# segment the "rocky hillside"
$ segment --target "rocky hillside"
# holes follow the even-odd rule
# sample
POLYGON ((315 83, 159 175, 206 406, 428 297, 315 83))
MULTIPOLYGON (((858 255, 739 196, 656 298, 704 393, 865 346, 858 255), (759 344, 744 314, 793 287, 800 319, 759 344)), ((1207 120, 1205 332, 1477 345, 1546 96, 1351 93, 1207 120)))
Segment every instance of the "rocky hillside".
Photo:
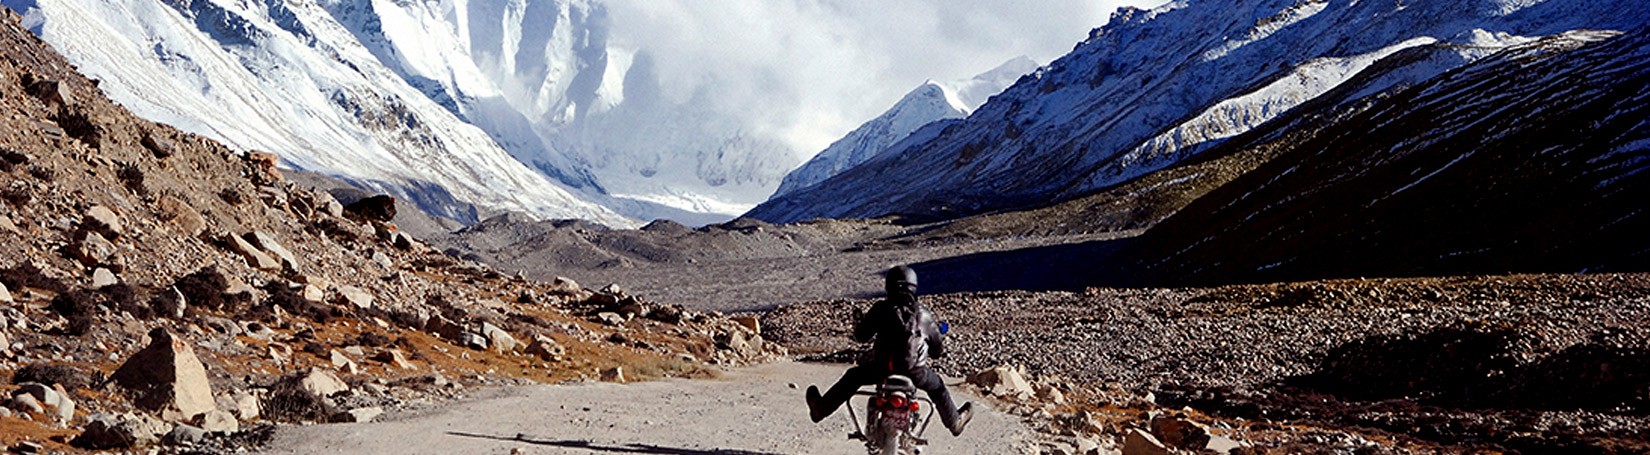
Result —
POLYGON ((1650 35, 1638 30, 1627 34, 1575 33, 1520 46, 1411 89, 1373 100, 1365 109, 1318 129, 1310 139, 1294 141, 1282 155, 1198 200, 1142 236, 1126 258, 1158 282, 1266 282, 1329 277, 1438 275, 1471 273, 1642 270, 1650 267, 1650 246, 1640 234, 1650 228, 1641 203, 1650 193, 1645 157, 1650 151, 1650 109, 1646 108, 1650 35))
POLYGON ((271 154, 245 152, 136 117, 104 97, 95 81, 85 78, 20 23, 20 16, 4 9, 0 23, 0 132, 0 220, 0 362, 0 443, 15 450, 126 449, 154 443, 205 444, 209 452, 259 438, 268 422, 368 420, 378 412, 464 394, 472 385, 515 381, 614 380, 705 374, 705 363, 737 363, 763 354, 754 324, 637 300, 616 287, 591 292, 568 280, 537 282, 501 274, 486 266, 441 255, 396 228, 394 198, 378 195, 348 205, 283 179, 271 154))

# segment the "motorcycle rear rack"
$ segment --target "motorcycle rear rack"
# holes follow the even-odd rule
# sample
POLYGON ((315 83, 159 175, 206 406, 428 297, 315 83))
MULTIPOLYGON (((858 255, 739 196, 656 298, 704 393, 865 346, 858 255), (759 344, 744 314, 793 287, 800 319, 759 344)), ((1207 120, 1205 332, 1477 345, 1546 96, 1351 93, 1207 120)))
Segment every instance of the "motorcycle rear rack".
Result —
MULTIPOLYGON (((912 394, 911 400, 927 404, 928 413, 923 418, 922 424, 914 436, 915 442, 921 445, 926 445, 927 441, 923 437, 936 411, 935 406, 930 399, 912 394)), ((845 404, 848 410, 847 414, 854 429, 848 436, 849 439, 862 441, 866 439, 863 430, 856 417, 857 413, 852 406, 852 400, 848 400, 845 404)), ((873 391, 857 390, 854 395, 871 397, 877 395, 873 391)))

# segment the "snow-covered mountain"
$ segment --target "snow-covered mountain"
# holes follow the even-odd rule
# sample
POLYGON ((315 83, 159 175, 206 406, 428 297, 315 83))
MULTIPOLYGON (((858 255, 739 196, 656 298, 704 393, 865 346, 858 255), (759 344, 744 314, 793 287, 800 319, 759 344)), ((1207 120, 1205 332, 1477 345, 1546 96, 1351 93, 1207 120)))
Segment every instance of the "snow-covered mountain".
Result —
POLYGON ((802 166, 785 176, 774 198, 817 183, 868 160, 909 136, 917 129, 944 119, 964 118, 991 96, 1001 92, 1019 78, 1037 68, 1037 62, 1023 56, 1011 60, 991 70, 967 80, 946 83, 930 80, 909 92, 883 114, 863 124, 816 155, 802 166))
POLYGON ((894 213, 945 217, 1040 204, 1089 193, 1174 164, 1335 89, 1364 70, 1377 66, 1386 75, 1360 88, 1363 95, 1424 81, 1497 51, 1541 37, 1578 29, 1632 29, 1650 20, 1650 3, 1634 0, 1473 0, 1445 1, 1293 0, 1178 0, 1152 10, 1122 9, 1068 54, 1011 87, 969 116, 922 140, 909 141, 835 177, 764 203, 748 215, 770 221, 794 221, 820 217, 870 217, 894 213))
POLYGON ((663 92, 648 49, 615 45, 606 6, 598 0, 126 0, 0 0, 28 17, 29 26, 90 75, 99 79, 110 96, 142 115, 220 139, 238 147, 274 151, 292 168, 324 172, 416 200, 427 210, 467 221, 476 221, 478 211, 522 210, 547 218, 577 217, 618 225, 635 225, 634 219, 664 217, 701 222, 731 217, 764 200, 802 157, 777 138, 751 130, 707 99, 674 99, 663 92))
POLYGON ((472 222, 488 212, 519 209, 542 217, 586 218, 623 226, 635 222, 590 202, 514 160, 485 133, 442 108, 382 64, 316 2, 157 1, 4 0, 5 5, 25 15, 25 24, 72 60, 84 74, 100 80, 103 91, 139 115, 219 139, 240 148, 274 151, 291 168, 329 172, 359 184, 410 199, 428 212, 472 222))

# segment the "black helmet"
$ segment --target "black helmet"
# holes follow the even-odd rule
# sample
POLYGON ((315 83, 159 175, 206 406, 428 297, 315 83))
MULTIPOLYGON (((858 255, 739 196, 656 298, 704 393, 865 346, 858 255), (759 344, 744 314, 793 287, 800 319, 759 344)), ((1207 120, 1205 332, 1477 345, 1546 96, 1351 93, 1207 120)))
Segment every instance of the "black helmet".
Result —
POLYGON ((904 265, 900 265, 890 268, 885 275, 885 289, 890 294, 894 294, 900 292, 915 293, 918 282, 916 272, 909 267, 904 265))

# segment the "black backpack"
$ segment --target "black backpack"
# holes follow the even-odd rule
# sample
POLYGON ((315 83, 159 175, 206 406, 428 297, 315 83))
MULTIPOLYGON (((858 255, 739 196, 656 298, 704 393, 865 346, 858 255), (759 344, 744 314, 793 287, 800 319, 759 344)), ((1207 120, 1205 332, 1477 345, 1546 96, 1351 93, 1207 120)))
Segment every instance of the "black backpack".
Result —
POLYGON ((880 335, 889 337, 884 342, 887 350, 886 354, 889 358, 889 366, 892 371, 899 372, 909 371, 920 366, 925 366, 929 354, 926 333, 922 326, 922 307, 912 299, 902 304, 895 304, 892 308, 896 321, 889 328, 899 328, 899 333, 887 333, 880 335))

